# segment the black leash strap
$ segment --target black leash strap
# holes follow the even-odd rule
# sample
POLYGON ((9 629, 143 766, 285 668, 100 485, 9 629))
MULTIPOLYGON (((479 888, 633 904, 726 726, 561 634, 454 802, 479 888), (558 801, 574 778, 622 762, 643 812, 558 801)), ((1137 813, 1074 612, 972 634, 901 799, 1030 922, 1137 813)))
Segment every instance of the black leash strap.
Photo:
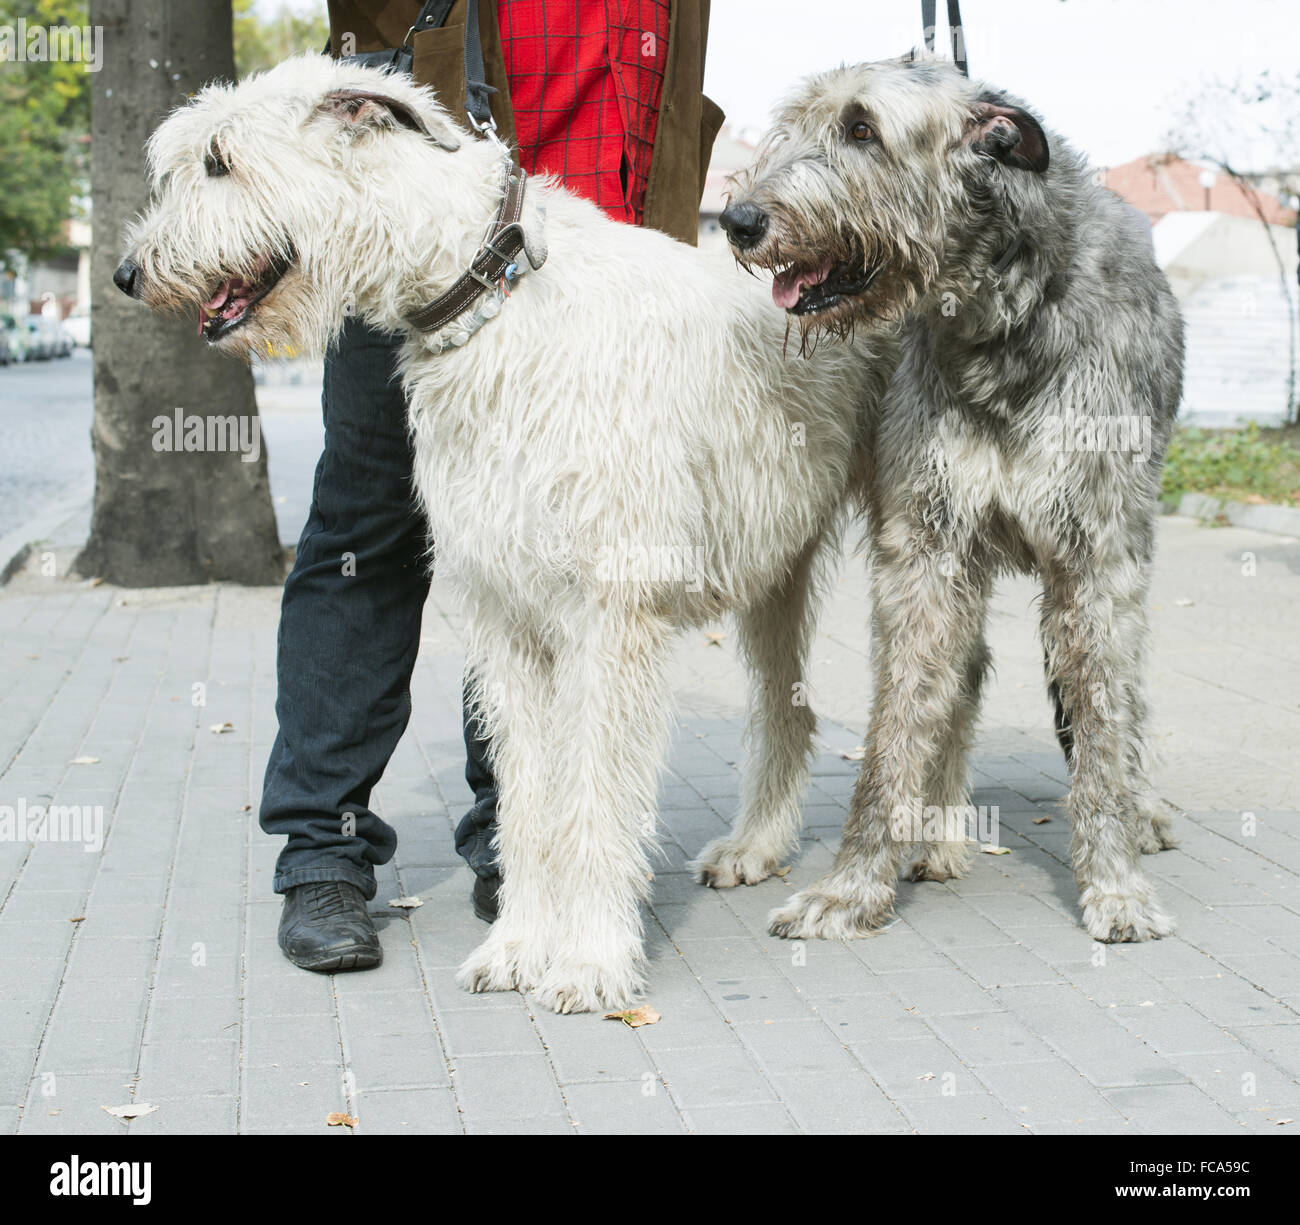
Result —
POLYGON ((465 59, 466 110, 477 132, 496 129, 490 112, 489 95, 496 91, 486 83, 477 7, 479 0, 468 0, 466 19, 465 59))
MULTIPOLYGON (((958 0, 947 0, 948 23, 955 66, 968 78, 969 73, 964 34, 958 0)), ((922 0, 922 16, 925 45, 930 52, 934 52, 936 43, 936 0, 922 0)))
MULTIPOLYGON (((464 55, 466 94, 466 111, 476 132, 481 135, 496 131, 489 104, 490 95, 496 91, 486 83, 478 15, 478 0, 467 0, 464 55)), ((456 0, 427 0, 408 31, 401 47, 345 57, 347 61, 380 68, 388 72, 411 73, 413 65, 412 38, 420 30, 443 28, 456 0)), ((327 41, 325 53, 330 54, 330 45, 327 41)))

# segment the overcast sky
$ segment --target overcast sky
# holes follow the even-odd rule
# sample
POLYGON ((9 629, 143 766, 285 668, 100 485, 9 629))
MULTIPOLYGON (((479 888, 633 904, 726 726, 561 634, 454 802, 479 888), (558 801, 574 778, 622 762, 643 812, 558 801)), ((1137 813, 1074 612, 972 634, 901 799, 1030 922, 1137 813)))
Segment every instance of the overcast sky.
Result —
MULTIPOLYGON (((1181 101, 1208 79, 1271 68, 1294 76, 1300 72, 1300 0, 961 0, 971 73, 1024 98, 1097 165, 1115 165, 1160 148, 1181 101)), ((705 90, 726 111, 733 128, 764 127, 772 106, 801 75, 838 64, 891 57, 921 43, 920 0, 713 0, 705 90)), ((936 0, 942 24, 946 0, 936 0)))

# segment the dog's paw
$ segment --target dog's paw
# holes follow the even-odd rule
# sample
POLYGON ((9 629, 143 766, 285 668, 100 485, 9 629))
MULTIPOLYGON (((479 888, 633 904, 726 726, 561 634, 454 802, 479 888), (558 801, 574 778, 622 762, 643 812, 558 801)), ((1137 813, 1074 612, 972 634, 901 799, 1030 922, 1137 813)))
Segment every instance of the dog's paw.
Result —
POLYGON ((1178 847, 1178 842, 1173 830, 1173 823, 1171 817, 1165 813, 1153 809, 1139 812, 1136 821, 1138 844, 1142 853, 1149 854, 1178 847))
POLYGON ((461 965, 457 974, 457 983, 465 990, 476 993, 493 991, 528 990, 540 983, 544 970, 544 955, 527 940, 514 939, 495 926, 490 935, 461 965))
POLYGON ((545 973, 533 998, 545 1008, 563 1014, 578 1012, 619 1010, 630 1007, 644 990, 644 978, 633 958, 617 959, 618 964, 583 961, 566 957, 552 964, 545 973))
POLYGON ((754 885, 766 879, 782 867, 781 857, 738 843, 730 837, 721 837, 707 844, 692 866, 699 883, 714 888, 730 888, 741 884, 754 885))
POLYGON ((845 897, 815 886, 797 894, 784 906, 770 912, 768 927, 770 934, 787 939, 852 939, 869 935, 881 928, 892 912, 893 900, 892 891, 877 890, 875 898, 845 897))
POLYGON ((904 869, 903 876, 912 882, 942 882, 965 877, 969 869, 971 856, 969 844, 964 842, 933 843, 926 846, 921 857, 913 862, 904 869))
POLYGON ((1174 931, 1175 923, 1160 907, 1147 886, 1127 892, 1102 892, 1093 888, 1085 889, 1081 897, 1084 925, 1089 934, 1096 940, 1105 943, 1140 942, 1167 936, 1174 931))

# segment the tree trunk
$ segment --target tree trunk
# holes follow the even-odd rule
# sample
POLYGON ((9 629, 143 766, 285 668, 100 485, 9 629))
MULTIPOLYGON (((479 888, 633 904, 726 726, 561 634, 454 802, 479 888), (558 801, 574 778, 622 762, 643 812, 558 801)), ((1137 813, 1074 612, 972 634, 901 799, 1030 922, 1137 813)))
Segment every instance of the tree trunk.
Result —
POLYGON ((91 0, 90 23, 103 29, 103 63, 92 79, 92 321, 95 413, 92 434, 97 479, 90 538, 76 562, 77 571, 125 586, 179 585, 224 580, 253 584, 277 584, 283 577, 283 559, 272 507, 251 371, 241 363, 211 350, 195 336, 195 320, 161 320, 116 290, 112 280, 124 224, 148 203, 143 144, 171 109, 214 78, 234 79, 231 0, 91 0), (187 418, 236 418, 239 432, 203 430, 205 449, 183 450, 184 441, 154 422, 161 417, 174 421, 178 410, 187 418), (256 459, 249 462, 230 436, 256 442, 256 459))

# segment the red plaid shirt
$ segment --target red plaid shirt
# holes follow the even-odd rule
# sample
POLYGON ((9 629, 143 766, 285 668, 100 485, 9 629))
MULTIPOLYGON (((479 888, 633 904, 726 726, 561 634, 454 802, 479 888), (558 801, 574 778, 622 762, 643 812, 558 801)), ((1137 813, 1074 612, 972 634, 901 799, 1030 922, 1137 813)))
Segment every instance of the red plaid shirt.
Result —
POLYGON ((668 43, 669 0, 498 0, 498 19, 521 163, 525 170, 558 175, 568 188, 594 202, 617 220, 640 225, 662 90, 668 43))

